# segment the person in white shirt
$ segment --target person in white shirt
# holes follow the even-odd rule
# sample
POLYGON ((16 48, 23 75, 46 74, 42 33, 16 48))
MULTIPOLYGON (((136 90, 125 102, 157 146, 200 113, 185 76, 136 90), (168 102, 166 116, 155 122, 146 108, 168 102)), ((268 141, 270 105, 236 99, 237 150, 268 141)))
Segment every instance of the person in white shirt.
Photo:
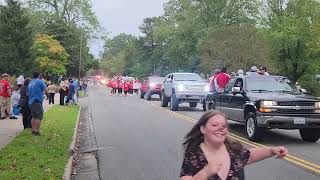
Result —
POLYGON ((21 75, 17 78, 17 84, 20 89, 23 85, 24 83, 24 77, 25 76, 21 75))

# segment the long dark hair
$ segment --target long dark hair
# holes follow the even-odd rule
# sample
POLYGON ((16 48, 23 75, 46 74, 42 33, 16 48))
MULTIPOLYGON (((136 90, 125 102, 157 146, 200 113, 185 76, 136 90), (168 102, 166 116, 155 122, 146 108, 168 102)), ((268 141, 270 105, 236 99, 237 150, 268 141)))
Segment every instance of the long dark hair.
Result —
MULTIPOLYGON (((189 133, 185 136, 185 140, 183 144, 183 145, 185 149, 185 155, 194 149, 198 148, 200 144, 204 141, 204 136, 200 130, 201 126, 205 126, 210 118, 216 116, 216 115, 220 115, 222 116, 227 120, 226 116, 222 112, 216 111, 209 111, 205 113, 204 113, 200 119, 194 126, 189 133)), ((227 149, 232 149, 232 150, 237 152, 240 153, 242 146, 239 142, 231 140, 228 137, 225 141, 225 146, 226 144, 227 149)))

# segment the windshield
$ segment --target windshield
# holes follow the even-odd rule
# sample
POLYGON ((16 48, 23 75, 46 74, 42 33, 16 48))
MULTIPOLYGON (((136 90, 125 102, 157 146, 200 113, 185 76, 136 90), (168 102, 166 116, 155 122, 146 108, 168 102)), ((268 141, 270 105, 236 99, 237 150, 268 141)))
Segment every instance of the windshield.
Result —
POLYGON ((197 74, 176 74, 174 75, 175 81, 201 81, 201 77, 197 74))
POLYGON ((272 77, 268 78, 250 77, 251 78, 247 78, 247 90, 250 91, 269 92, 291 92, 298 93, 298 91, 288 78, 278 77, 274 78, 272 77))
POLYGON ((163 82, 164 81, 164 77, 150 77, 149 80, 151 82, 163 82))

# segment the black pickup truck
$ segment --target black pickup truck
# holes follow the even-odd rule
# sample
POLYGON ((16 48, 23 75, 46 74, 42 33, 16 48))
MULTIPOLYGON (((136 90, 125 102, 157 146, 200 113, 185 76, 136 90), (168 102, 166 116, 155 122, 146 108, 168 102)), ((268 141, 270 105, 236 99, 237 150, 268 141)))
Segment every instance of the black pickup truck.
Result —
POLYGON ((298 91, 288 78, 280 76, 243 76, 241 77, 236 77, 231 80, 223 93, 209 93, 206 98, 206 109, 209 110, 215 109, 225 113, 229 119, 243 123, 245 123, 246 131, 249 140, 254 141, 260 141, 263 137, 265 130, 276 128, 281 129, 299 129, 302 140, 310 142, 316 142, 320 137, 320 99, 305 94, 298 91))

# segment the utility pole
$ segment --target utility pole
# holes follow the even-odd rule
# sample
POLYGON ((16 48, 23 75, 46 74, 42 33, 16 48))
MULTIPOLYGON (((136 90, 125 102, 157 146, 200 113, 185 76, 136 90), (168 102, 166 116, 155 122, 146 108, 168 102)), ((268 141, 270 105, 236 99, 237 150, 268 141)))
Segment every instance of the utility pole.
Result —
POLYGON ((82 58, 82 44, 83 38, 82 31, 82 27, 81 25, 80 32, 80 48, 79 63, 79 70, 78 74, 79 72, 78 77, 78 82, 80 83, 81 76, 81 72, 82 58))

